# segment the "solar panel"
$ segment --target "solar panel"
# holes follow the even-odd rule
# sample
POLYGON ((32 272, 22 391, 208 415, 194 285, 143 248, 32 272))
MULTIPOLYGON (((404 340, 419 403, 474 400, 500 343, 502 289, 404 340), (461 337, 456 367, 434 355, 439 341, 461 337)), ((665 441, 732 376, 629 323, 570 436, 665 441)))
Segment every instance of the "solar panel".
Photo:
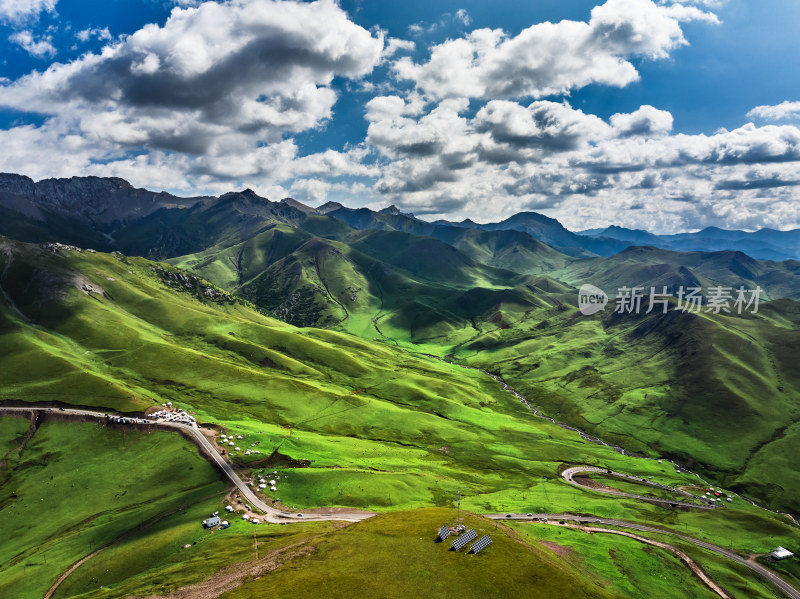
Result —
POLYGON ((474 529, 470 529, 462 535, 455 539, 452 544, 451 549, 457 551, 458 551, 465 546, 471 541, 477 538, 477 534, 474 529))
POLYGON ((439 531, 437 539, 437 542, 443 542, 450 535, 450 531, 448 527, 444 524, 439 531))
POLYGON ((476 554, 488 546, 493 542, 488 534, 482 537, 475 542, 470 549, 471 554, 476 554))

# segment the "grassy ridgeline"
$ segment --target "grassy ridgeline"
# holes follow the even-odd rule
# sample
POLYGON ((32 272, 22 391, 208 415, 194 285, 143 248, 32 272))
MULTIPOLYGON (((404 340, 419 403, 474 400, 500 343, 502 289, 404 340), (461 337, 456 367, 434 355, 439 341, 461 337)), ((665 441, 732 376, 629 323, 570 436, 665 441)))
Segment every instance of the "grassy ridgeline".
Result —
POLYGON ((608 581, 588 576, 578 568, 568 565, 542 546, 528 544, 504 525, 470 514, 462 514, 465 526, 476 529, 479 537, 489 533, 494 543, 477 556, 467 555, 467 548, 457 553, 449 551, 451 541, 439 544, 433 542, 439 527, 446 523, 454 524, 455 511, 451 509, 421 509, 382 515, 312 541, 311 551, 270 574, 223 595, 227 599, 291 595, 298 598, 326 597, 331 598, 374 597, 398 598, 409 597, 522 597, 531 596, 575 598, 587 597, 600 598, 626 596, 606 589, 608 581))

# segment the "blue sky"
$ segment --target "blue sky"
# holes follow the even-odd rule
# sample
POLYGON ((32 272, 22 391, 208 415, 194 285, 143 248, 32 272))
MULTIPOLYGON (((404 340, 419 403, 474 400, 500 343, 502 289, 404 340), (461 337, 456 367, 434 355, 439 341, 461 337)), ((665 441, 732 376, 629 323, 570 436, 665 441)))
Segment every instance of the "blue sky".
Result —
POLYGON ((217 2, 150 0, 6 0, 0 4, 0 116, 0 170, 25 174, 35 179, 81 175, 120 176, 139 186, 190 195, 249 187, 272 199, 289 196, 313 205, 329 200, 379 207, 392 203, 426 218, 496 220, 522 210, 542 211, 575 230, 617 224, 666 233, 715 226, 750 229, 800 227, 800 42, 794 30, 800 21, 800 4, 792 0, 692 0, 640 0, 504 2, 323 0, 309 3, 256 0, 217 2))

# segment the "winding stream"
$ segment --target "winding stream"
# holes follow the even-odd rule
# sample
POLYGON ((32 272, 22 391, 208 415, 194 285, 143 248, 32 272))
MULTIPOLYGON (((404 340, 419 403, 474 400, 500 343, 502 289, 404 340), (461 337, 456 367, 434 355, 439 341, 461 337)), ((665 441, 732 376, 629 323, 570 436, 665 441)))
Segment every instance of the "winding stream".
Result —
MULTIPOLYGON (((536 417, 544 419, 565 429, 578 433, 585 441, 606 446, 623 455, 639 459, 658 461, 658 460, 670 462, 676 469, 697 478, 700 483, 707 487, 717 484, 708 481, 698 474, 688 469, 668 458, 653 458, 640 454, 628 452, 622 447, 605 441, 587 433, 581 429, 558 421, 551 417, 544 415, 535 407, 519 392, 507 384, 500 376, 485 370, 456 362, 431 354, 419 352, 411 352, 462 368, 480 372, 490 377, 500 384, 504 390, 512 395, 532 412, 536 417)), ((737 492, 736 495, 753 506, 776 515, 786 516, 796 525, 800 525, 797 519, 793 514, 772 510, 737 492)))

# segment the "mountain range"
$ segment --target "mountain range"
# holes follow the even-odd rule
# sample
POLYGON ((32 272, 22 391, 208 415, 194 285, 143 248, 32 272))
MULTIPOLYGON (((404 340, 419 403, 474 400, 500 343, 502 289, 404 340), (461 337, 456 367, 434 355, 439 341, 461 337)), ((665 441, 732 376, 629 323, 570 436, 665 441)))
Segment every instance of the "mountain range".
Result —
MULTIPOLYGON (((139 264, 133 271, 169 273, 171 288, 195 293, 197 299, 236 302, 318 335, 337 334, 332 343, 344 346, 353 335, 411 353, 425 353, 497 373, 549 413, 637 452, 664 454, 691 463, 704 474, 783 509, 800 509, 786 454, 800 434, 800 384, 794 359, 800 349, 800 261, 758 259, 737 249, 739 235, 779 245, 797 232, 703 232, 681 236, 658 236, 616 228, 579 234, 566 230, 558 221, 532 212, 519 213, 499 223, 423 221, 392 206, 383 210, 353 209, 332 202, 314 208, 288 198, 273 203, 250 190, 187 198, 135 188, 120 179, 81 178, 34 181, 18 175, 1 175, 0 180, 0 234, 8 237, 0 286, 16 305, 33 305, 45 326, 60 313, 58 260, 36 258, 36 273, 26 273, 18 267, 50 242, 163 261, 139 264), (763 303, 756 312, 743 314, 617 314, 610 308, 591 318, 578 312, 578 285, 594 283, 613 296, 619 287, 761 287, 763 303), (701 244, 712 237, 726 249, 681 251, 660 247, 668 242, 701 244)), ((128 286, 110 285, 109 306, 125 297, 143 319, 148 307, 177 318, 169 295, 154 303, 131 282, 128 286)), ((259 358, 305 376, 305 368, 281 355, 288 346, 286 338, 259 358)), ((97 327, 84 320, 84 333, 72 318, 68 335, 79 343, 97 327)), ((185 325, 180 331, 189 349, 208 336, 185 325)), ((134 387, 146 375, 131 363, 119 374, 134 387)), ((37 343, 26 344, 26 359, 36 359, 37 343)), ((128 343, 120 338, 110 344, 116 352, 128 343)), ((42 365, 61 359, 49 351, 42 365)), ((171 390, 167 373, 157 383, 171 390)), ((82 274, 92 288, 101 283, 82 274)), ((786 244, 782 256, 795 252, 786 244)), ((236 340, 226 338, 222 351, 236 340)), ((37 387, 34 380, 19 383, 37 387)))
POLYGON ((611 256, 633 245, 645 245, 675 251, 739 251, 757 259, 778 261, 800 258, 800 229, 785 231, 766 229, 750 232, 709 227, 697 232, 663 235, 615 226, 578 232, 570 232, 556 220, 534 212, 522 212, 496 223, 479 224, 468 219, 460 222, 422 220, 391 206, 377 212, 366 208, 353 209, 331 201, 314 209, 289 197, 274 203, 248 190, 215 196, 183 197, 136 188, 120 178, 80 177, 35 181, 23 175, 0 174, 0 233, 26 241, 60 241, 83 244, 98 249, 115 249, 165 258, 197 251, 203 243, 225 243, 238 236, 242 240, 255 230, 251 227, 266 221, 297 225, 312 215, 332 217, 357 229, 393 230, 440 239, 452 245, 462 240, 463 230, 490 232, 518 231, 571 257, 611 256), (201 243, 192 238, 202 236, 206 241, 201 243), (148 241, 156 244, 152 247, 144 247, 148 241))

